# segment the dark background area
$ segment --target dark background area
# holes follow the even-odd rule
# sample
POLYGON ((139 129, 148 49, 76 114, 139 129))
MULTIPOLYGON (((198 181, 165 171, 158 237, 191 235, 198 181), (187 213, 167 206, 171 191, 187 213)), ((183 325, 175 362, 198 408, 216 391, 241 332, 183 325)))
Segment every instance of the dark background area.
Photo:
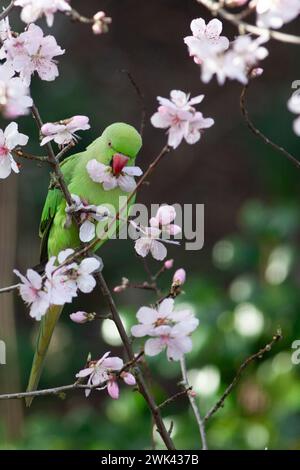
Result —
MULTIPOLYGON (((88 26, 71 22, 63 15, 56 15, 54 28, 50 31, 67 53, 59 58, 60 77, 52 84, 33 78, 32 95, 37 103, 44 121, 54 121, 78 114, 90 116, 91 130, 83 133, 77 150, 83 149, 112 122, 123 121, 139 126, 141 113, 139 100, 123 69, 129 70, 144 93, 147 116, 143 147, 137 163, 145 170, 167 140, 163 131, 151 127, 149 119, 157 107, 156 95, 167 97, 172 89, 184 90, 193 96, 204 93, 205 99, 199 108, 205 116, 215 118, 215 124, 195 146, 183 144, 165 159, 139 194, 138 201, 145 203, 205 203, 205 245, 201 251, 194 252, 170 246, 168 256, 176 258, 176 267, 183 267, 189 272, 184 294, 177 303, 189 303, 201 321, 198 331, 193 336, 195 347, 187 359, 203 414, 216 400, 245 357, 266 343, 280 325, 285 339, 262 362, 250 367, 224 409, 207 425, 210 448, 300 448, 300 390, 299 377, 300 367, 291 363, 291 343, 300 337, 299 308, 299 173, 289 162, 250 133, 240 115, 239 98, 242 86, 237 82, 228 82, 221 88, 214 79, 207 86, 201 82, 199 69, 189 57, 182 38, 190 33, 190 20, 201 16, 209 21, 211 15, 193 0, 159 0, 148 2, 133 0, 110 0, 81 2, 74 0, 71 5, 89 17, 102 8, 113 20, 108 35, 94 36, 88 26)), ((51 397, 34 401, 31 409, 25 411, 22 403, 5 403, 1 410, 0 431, 2 448, 101 449, 147 448, 151 446, 151 425, 148 411, 140 396, 123 387, 120 400, 113 402, 102 392, 87 400, 77 391, 63 400, 51 397)), ((38 224, 49 181, 49 169, 24 160, 20 174, 0 182, 0 285, 13 283, 12 270, 15 266, 22 271, 37 263, 39 254, 38 224)), ((299 79, 299 47, 272 41, 267 45, 270 55, 264 62, 264 75, 251 84, 248 95, 249 111, 257 126, 272 139, 298 157, 300 140, 292 132, 293 117, 286 107, 293 81, 299 79)), ((67 315, 77 307, 105 312, 105 306, 99 293, 81 297, 65 313, 57 328, 40 387, 71 383, 90 350, 94 358, 111 349, 122 355, 122 350, 110 325, 106 321, 104 332, 100 324, 72 325, 67 315)), ((0 386, 2 392, 24 390, 30 367, 37 324, 30 319, 20 299, 13 293, 0 298, 0 339, 5 339, 8 346, 7 366, 0 366, 0 386)), ((101 251, 105 266, 105 275, 111 286, 118 284, 122 276, 135 280, 144 278, 145 274, 129 240, 106 244, 101 251)), ((182 400, 164 410, 165 419, 174 421, 174 439, 178 448, 196 448, 200 446, 197 430, 186 401, 182 400)), ((153 389, 158 402, 177 390, 178 364, 170 364, 161 356, 149 361, 155 377, 153 389)), ((116 299, 128 327, 133 324, 137 308, 154 300, 151 294, 128 290, 116 299)), ((30 150, 39 154, 38 136, 30 116, 18 120, 21 131, 30 136, 30 150)), ((12 26, 20 31, 19 11, 11 15, 12 26)), ((224 24, 224 34, 233 39, 236 32, 229 24, 224 24)), ((297 19, 286 29, 294 34, 299 24, 297 19)), ((162 286, 167 287, 172 274, 166 273, 162 279, 162 286)), ((37 23, 48 31, 44 19, 37 23)), ((157 262, 152 262, 153 271, 158 268, 157 262)))

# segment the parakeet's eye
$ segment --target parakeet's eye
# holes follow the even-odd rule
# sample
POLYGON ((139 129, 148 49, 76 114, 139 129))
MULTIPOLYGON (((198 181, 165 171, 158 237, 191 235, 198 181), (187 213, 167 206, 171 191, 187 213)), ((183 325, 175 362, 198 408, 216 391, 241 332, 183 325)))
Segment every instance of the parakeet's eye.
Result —
POLYGON ((108 146, 111 147, 112 147, 112 142, 110 141, 108 141, 108 146))

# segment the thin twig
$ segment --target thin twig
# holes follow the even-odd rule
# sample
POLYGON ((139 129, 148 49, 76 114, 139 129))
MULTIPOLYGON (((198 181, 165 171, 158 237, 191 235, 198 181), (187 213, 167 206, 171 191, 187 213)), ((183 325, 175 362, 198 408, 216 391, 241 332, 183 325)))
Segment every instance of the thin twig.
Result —
POLYGON ((167 399, 159 405, 158 404, 159 408, 162 408, 166 406, 174 401, 175 401, 179 398, 188 394, 192 389, 192 387, 189 387, 175 394, 167 399))
POLYGON ((240 20, 238 16, 230 13, 219 4, 219 2, 215 2, 211 0, 195 0, 210 10, 213 15, 218 15, 224 19, 235 25, 239 30, 253 34, 257 36, 268 36, 273 39, 286 43, 295 44, 300 45, 300 37, 297 36, 276 31, 265 28, 255 26, 247 23, 240 20))
MULTIPOLYGON (((206 450, 208 449, 207 444, 205 427, 204 420, 202 420, 197 404, 195 398, 192 394, 189 393, 188 396, 190 403, 192 409, 198 426, 202 442, 202 450, 206 450)), ((180 361, 183 381, 182 382, 185 388, 189 388, 190 387, 188 379, 186 365, 184 356, 183 355, 180 361)))
POLYGON ((12 150, 12 152, 15 157, 22 158, 30 160, 38 161, 40 163, 49 163, 49 159, 48 156, 40 156, 34 155, 19 149, 15 149, 17 150, 12 150))
POLYGON ((0 400, 21 399, 29 397, 34 397, 50 395, 59 395, 59 394, 67 391, 82 388, 87 389, 96 388, 86 385, 80 384, 76 382, 76 383, 68 385, 46 389, 39 390, 28 392, 12 393, 0 395, 0 400))
MULTIPOLYGON (((142 373, 137 364, 135 372, 136 378, 140 393, 142 394, 149 407, 157 428, 166 446, 170 450, 175 450, 174 444, 166 428, 162 419, 159 407, 156 404, 146 384, 142 373)), ((112 315, 112 318, 117 328, 129 360, 134 360, 135 356, 128 336, 115 304, 111 293, 101 272, 97 272, 95 276, 102 293, 108 304, 112 315)))
POLYGON ((216 413, 219 409, 223 407, 226 399, 229 395, 238 381, 246 367, 251 363, 257 359, 261 359, 266 353, 270 352, 275 343, 276 343, 282 339, 282 334, 279 329, 273 337, 271 341, 262 348, 256 353, 247 358, 241 365, 238 370, 233 380, 227 388, 221 397, 218 401, 207 413, 204 418, 204 422, 211 418, 212 415, 216 413))
POLYGON ((87 17, 83 15, 73 8, 71 9, 73 10, 63 12, 65 15, 70 17, 73 21, 77 21, 84 24, 92 24, 96 21, 91 17, 87 17))
POLYGON ((10 292, 19 288, 20 284, 17 284, 9 286, 2 288, 0 288, 0 294, 10 292))
POLYGON ((0 21, 6 18, 10 12, 14 7, 15 0, 12 0, 10 4, 0 13, 0 21))
POLYGON ((146 116, 145 99, 144 93, 142 91, 140 87, 137 83, 131 72, 123 68, 122 72, 126 74, 130 82, 135 90, 140 102, 141 108, 140 132, 140 135, 143 136, 145 125, 146 116))
POLYGON ((256 127, 249 116, 249 113, 246 106, 246 93, 249 87, 250 82, 243 87, 240 97, 240 106, 241 112, 245 120, 248 127, 254 135, 260 138, 263 142, 282 154, 289 160, 299 169, 300 167, 300 161, 299 161, 283 147, 278 145, 272 141, 262 132, 256 127))
POLYGON ((59 162, 61 161, 64 156, 70 149, 74 147, 74 141, 72 140, 68 145, 64 146, 56 156, 56 160, 59 162))
MULTIPOLYGON (((100 385, 93 385, 83 384, 79 381, 76 381, 75 383, 68 385, 45 389, 26 392, 22 392, 12 393, 0 395, 0 400, 18 399, 50 395, 58 395, 64 392, 76 389, 82 389, 97 390, 102 389, 106 387, 107 381, 103 381, 100 385)), ((124 365, 120 371, 116 374, 118 378, 124 371, 125 371, 133 367, 136 362, 141 358, 144 353, 142 350, 138 355, 124 365)))

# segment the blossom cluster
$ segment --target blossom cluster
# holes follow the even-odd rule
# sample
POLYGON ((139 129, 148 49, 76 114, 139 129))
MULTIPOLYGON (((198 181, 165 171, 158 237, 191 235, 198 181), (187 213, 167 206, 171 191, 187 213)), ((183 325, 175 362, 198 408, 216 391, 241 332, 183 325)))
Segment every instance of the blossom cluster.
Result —
POLYGON ((160 105, 157 112, 151 117, 151 122, 153 126, 158 128, 167 129, 168 135, 168 144, 170 147, 177 148, 183 139, 189 144, 194 144, 200 140, 202 130, 210 127, 214 124, 214 120, 211 118, 204 118, 202 113, 198 111, 194 108, 194 105, 201 103, 205 95, 200 95, 190 99, 190 95, 178 90, 172 90, 170 94, 170 100, 159 96, 157 99, 160 105))
POLYGON ((163 260, 167 255, 167 250, 162 241, 168 244, 168 238, 171 236, 175 236, 181 233, 181 228, 177 225, 173 223, 176 217, 176 211, 174 207, 169 205, 162 205, 158 210, 155 216, 150 219, 149 223, 149 227, 145 227, 137 226, 133 221, 132 223, 138 230, 140 237, 135 243, 135 250, 137 254, 144 258, 150 253, 153 257, 155 259, 159 261, 163 260), (165 239, 160 238, 163 235, 165 239))
POLYGON ((278 29, 282 27, 284 24, 289 22, 296 18, 300 13, 300 0, 257 0, 256 5, 257 21, 256 19, 257 26, 261 27, 278 29))
POLYGON ((160 303, 157 309, 144 306, 139 309, 137 313, 137 317, 139 324, 135 325, 131 328, 131 332, 134 337, 141 337, 148 336, 152 337, 146 341, 144 349, 147 356, 154 356, 166 349, 168 359, 176 361, 181 359, 183 355, 191 351, 192 347, 192 341, 190 337, 191 333, 197 328, 199 321, 189 309, 174 311, 174 299, 168 298, 160 303))
POLYGON ((119 399, 119 389, 118 380, 119 376, 123 380, 125 384, 132 386, 136 384, 135 376, 129 372, 122 370, 125 367, 122 359, 118 357, 109 357, 110 352, 106 352, 98 361, 90 361, 87 367, 81 370, 76 376, 79 379, 83 379, 89 377, 87 384, 88 388, 85 389, 85 394, 87 398, 90 395, 92 388, 99 390, 106 388, 111 398, 115 399, 119 399))
POLYGON ((93 273, 103 267, 101 260, 94 257, 89 257, 84 259, 79 263, 72 261, 68 264, 68 259, 75 251, 71 249, 67 249, 60 252, 57 257, 52 256, 47 263, 45 269, 45 275, 43 276, 33 269, 28 269, 25 276, 21 274, 18 270, 14 270, 15 274, 22 280, 19 289, 21 297, 30 308, 30 317, 40 320, 44 316, 51 305, 63 305, 66 303, 71 303, 74 297, 78 295, 78 290, 84 293, 90 293, 96 285, 96 282, 93 273))
POLYGON ((78 115, 53 123, 47 123, 42 126, 41 131, 42 138, 41 145, 42 146, 52 141, 56 143, 60 146, 65 146, 72 142, 76 142, 78 138, 76 132, 80 130, 86 130, 90 129, 89 119, 87 116, 78 115))
POLYGON ((31 23, 26 31, 15 37, 9 37, 5 40, 1 49, 1 58, 6 60, 11 66, 15 72, 19 73, 20 77, 26 86, 30 85, 32 75, 36 72, 42 80, 53 81, 59 74, 57 65, 54 57, 62 55, 65 51, 57 43, 55 38, 52 35, 44 36, 42 29, 33 23, 31 23))
POLYGON ((197 64, 201 67, 201 78, 204 83, 209 82, 215 74, 219 84, 223 85, 227 78, 238 81, 244 84, 248 83, 248 76, 251 70, 258 65, 259 61, 264 59, 268 56, 268 52, 266 48, 261 45, 269 40, 267 36, 263 36, 253 39, 248 35, 238 36, 234 41, 230 42, 225 36, 221 36, 223 26, 221 21, 217 19, 213 19, 207 25, 203 18, 194 19, 191 23, 192 36, 188 36, 184 38, 184 42, 188 47, 189 53, 197 64))
POLYGON ((72 193, 71 197, 72 197, 73 204, 70 208, 67 204, 66 209, 65 208, 67 214, 66 227, 70 226, 71 222, 71 213, 79 213, 79 225, 80 223, 79 236, 80 240, 85 243, 90 241, 94 239, 96 235, 95 223, 107 219, 110 215, 109 209, 102 205, 97 206, 89 204, 87 201, 72 193))

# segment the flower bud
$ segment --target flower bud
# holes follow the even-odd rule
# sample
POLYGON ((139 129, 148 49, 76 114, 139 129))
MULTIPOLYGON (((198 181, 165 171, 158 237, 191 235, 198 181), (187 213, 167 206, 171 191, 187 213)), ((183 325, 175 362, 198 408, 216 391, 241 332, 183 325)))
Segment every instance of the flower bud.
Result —
POLYGON ((111 18, 106 16, 105 12, 101 11, 98 11, 93 17, 94 22, 92 26, 92 31, 93 29, 94 34, 99 34, 106 33, 108 30, 108 24, 110 24, 112 20, 111 19, 111 18))
POLYGON ((136 381, 134 375, 125 371, 121 373, 121 376, 124 381, 126 384, 131 386, 136 385, 136 381))
POLYGON ((252 69, 251 73, 250 74, 251 78, 256 78, 262 75, 264 71, 264 69, 259 67, 252 69))
POLYGON ((170 260, 166 260, 164 264, 164 268, 168 270, 172 268, 174 263, 174 260, 172 259, 168 259, 170 260))
POLYGON ((184 284, 186 279, 186 272, 183 268, 179 268, 175 273, 173 277, 173 285, 175 285, 180 286, 184 284))
POLYGON ((119 387, 115 378, 112 378, 108 381, 107 386, 107 391, 111 398, 117 400, 119 397, 119 387))
POLYGON ((117 285, 119 286, 115 286, 113 289, 113 290, 115 293, 119 293, 123 292, 126 288, 122 285, 117 285))
POLYGON ((74 313, 73 312, 70 316, 70 319, 74 322, 79 324, 83 324, 90 321, 93 321, 96 315, 95 313, 87 313, 83 311, 79 311, 74 313))

